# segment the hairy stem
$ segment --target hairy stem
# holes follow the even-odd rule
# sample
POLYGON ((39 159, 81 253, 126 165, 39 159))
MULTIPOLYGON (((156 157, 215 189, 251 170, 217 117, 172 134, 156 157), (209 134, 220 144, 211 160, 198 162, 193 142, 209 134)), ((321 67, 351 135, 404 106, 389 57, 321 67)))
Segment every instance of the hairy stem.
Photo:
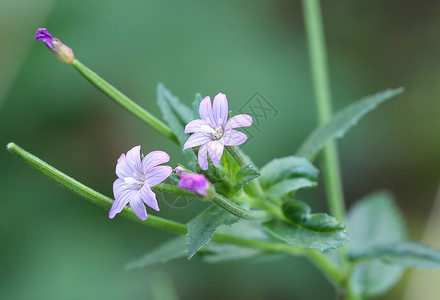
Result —
POLYGON ((78 72, 82 75, 92 84, 102 92, 108 96, 117 103, 124 108, 130 112, 141 120, 149 125, 173 141, 178 143, 177 138, 170 128, 158 119, 130 99, 98 75, 84 65, 79 61, 75 59, 72 64, 78 72))

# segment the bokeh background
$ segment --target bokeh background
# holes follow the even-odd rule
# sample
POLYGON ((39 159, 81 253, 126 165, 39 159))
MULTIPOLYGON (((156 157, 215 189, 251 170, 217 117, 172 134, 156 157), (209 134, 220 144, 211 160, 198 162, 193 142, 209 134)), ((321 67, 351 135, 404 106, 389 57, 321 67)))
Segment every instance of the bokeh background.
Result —
MULTIPOLYGON (((176 165, 181 157, 180 149, 109 100, 85 81, 72 67, 61 63, 33 38, 37 27, 44 27, 74 50, 76 57, 154 114, 160 116, 156 101, 156 86, 161 81, 183 101, 190 105, 196 92, 213 96, 221 91, 227 94, 232 111, 237 111, 257 91, 279 111, 275 117, 267 118, 243 149, 261 166, 273 158, 292 154, 316 124, 316 120, 301 6, 299 1, 278 0, 212 1, 134 1, 0 0, 0 144, 4 148, 0 152, 0 299, 149 299, 165 290, 184 299, 335 299, 333 288, 307 260, 289 257, 284 261, 254 264, 244 262, 209 265, 195 259, 191 261, 180 260, 142 270, 126 271, 123 265, 174 236, 118 217, 110 221, 106 212, 68 192, 28 167, 5 150, 6 143, 12 141, 86 184, 111 197, 116 159, 133 146, 141 143, 144 153, 158 149, 166 150, 172 157, 171 165, 176 165)), ((415 5, 413 1, 322 1, 334 105, 338 109, 376 91, 403 86, 407 92, 372 112, 339 143, 345 194, 348 206, 364 195, 379 189, 391 189, 406 217, 411 238, 421 239, 433 205, 440 178, 440 55, 440 2, 424 0, 415 5)), ((427 279, 439 280, 439 271, 419 271, 405 274, 403 281, 381 299, 400 299, 408 294, 408 286, 423 289, 424 296, 439 294, 439 286, 427 279)), ((205 206, 195 202, 187 208, 174 208, 162 201, 159 215, 186 222, 205 206)), ((324 191, 320 188, 300 193, 317 210, 326 211, 324 191)))

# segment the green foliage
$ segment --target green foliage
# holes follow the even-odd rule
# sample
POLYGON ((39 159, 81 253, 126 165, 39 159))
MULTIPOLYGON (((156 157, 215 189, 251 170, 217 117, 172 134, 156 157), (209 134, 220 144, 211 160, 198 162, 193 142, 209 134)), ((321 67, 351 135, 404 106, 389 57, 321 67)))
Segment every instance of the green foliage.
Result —
POLYGON ((303 188, 307 188, 314 187, 317 185, 316 181, 312 180, 308 178, 292 178, 294 179, 290 179, 284 180, 272 186, 266 191, 266 195, 273 198, 277 198, 281 196, 297 190, 303 188))
POLYGON ((221 208, 217 206, 211 206, 193 219, 188 222, 188 230, 187 234, 188 238, 188 246, 187 255, 189 259, 200 249, 208 243, 212 238, 214 233, 219 226, 225 224, 230 225, 238 221, 239 218, 233 215, 221 208))
POLYGON ((193 103, 193 112, 192 119, 198 119, 200 118, 199 114, 199 110, 200 102, 202 101, 202 97, 201 94, 197 93, 196 96, 196 97, 193 103))
POLYGON ((271 221, 263 223, 263 227, 267 232, 289 244, 302 247, 323 250, 339 247, 348 241, 347 230, 346 232, 345 227, 334 218, 325 214, 311 214, 310 217, 300 223, 289 223, 281 221, 271 221))
POLYGON ((391 89, 368 96, 348 106, 334 115, 334 116, 331 120, 314 130, 312 133, 301 146, 295 155, 310 159, 314 158, 327 142, 334 139, 343 137, 345 133, 359 121, 363 116, 383 102, 403 92, 403 88, 398 88, 396 89, 391 89))
POLYGON ((362 256, 356 257, 358 259, 365 259, 380 258, 384 263, 397 265, 405 267, 424 268, 429 269, 440 268, 440 250, 421 243, 411 242, 403 242, 393 245, 385 246, 376 248, 362 256))
POLYGON ((301 201, 295 200, 291 200, 286 202, 282 205, 282 211, 285 216, 289 219, 295 223, 300 223, 310 218, 310 214, 311 210, 310 206, 305 203, 301 201))
MULTIPOLYGON (((394 202, 392 195, 386 192, 377 192, 366 197, 356 203, 347 216, 347 221, 350 237, 349 250, 350 256, 358 256, 363 255, 371 251, 377 247, 392 245, 402 242, 406 239, 406 233, 404 223, 400 213, 394 202)), ((378 296, 384 293, 397 283, 403 272, 404 268, 394 265, 388 265, 378 259, 362 262, 355 267, 351 280, 352 284, 360 293, 366 297, 371 297, 378 296)))
POLYGON ((184 129, 186 124, 191 120, 193 115, 192 111, 168 90, 163 84, 159 84, 157 88, 157 102, 165 120, 177 137, 178 141, 181 146, 187 141, 188 135, 184 133, 184 129))
POLYGON ((235 175, 235 182, 231 189, 231 194, 233 194, 237 192, 243 187, 249 183, 252 180, 260 176, 260 173, 253 166, 249 164, 249 165, 242 166, 237 172, 235 175))
POLYGON ((261 173, 260 182, 262 186, 267 192, 268 196, 277 197, 304 187, 310 187, 316 185, 316 182, 318 174, 318 170, 307 160, 301 157, 290 156, 288 157, 280 158, 272 160, 261 169, 261 173))
POLYGON ((168 241, 142 257, 127 264, 125 268, 131 269, 138 268, 142 268, 156 264, 168 262, 168 261, 186 256, 186 236, 179 236, 175 238, 168 241))

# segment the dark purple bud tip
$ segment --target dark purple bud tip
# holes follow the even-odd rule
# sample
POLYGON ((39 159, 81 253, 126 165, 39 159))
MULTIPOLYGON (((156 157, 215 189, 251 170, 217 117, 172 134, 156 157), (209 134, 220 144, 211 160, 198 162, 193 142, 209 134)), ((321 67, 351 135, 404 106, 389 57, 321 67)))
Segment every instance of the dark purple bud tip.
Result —
POLYGON ((72 51, 68 46, 64 45, 61 41, 57 39, 52 37, 52 35, 48 32, 46 28, 39 28, 36 33, 35 38, 36 40, 44 42, 49 49, 55 54, 60 61, 70 64, 74 61, 75 57, 72 51))

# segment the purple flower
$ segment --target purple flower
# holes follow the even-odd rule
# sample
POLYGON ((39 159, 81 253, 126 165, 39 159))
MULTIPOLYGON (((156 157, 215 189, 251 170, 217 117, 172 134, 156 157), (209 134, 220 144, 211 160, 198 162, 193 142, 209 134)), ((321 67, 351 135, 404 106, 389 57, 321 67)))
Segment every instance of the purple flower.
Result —
POLYGON ((36 33, 35 39, 44 42, 49 49, 55 54, 60 61, 70 64, 74 61, 75 57, 72 51, 68 46, 64 45, 61 41, 57 39, 52 37, 52 35, 45 29, 47 28, 39 28, 36 33))
POLYGON ((211 108, 211 101, 209 96, 205 97, 201 102, 199 108, 200 119, 193 120, 186 125, 185 129, 185 133, 194 133, 188 139, 184 145, 183 150, 197 146, 201 146, 198 152, 198 159, 200 167, 204 170, 208 170, 208 164, 207 153, 216 167, 219 165, 221 158, 223 154, 224 146, 234 146, 242 144, 248 139, 244 133, 234 130, 234 128, 241 127, 247 127, 252 125, 252 116, 245 114, 241 114, 231 117, 228 121, 228 102, 225 94, 219 93, 214 99, 213 104, 211 108))
POLYGON ((208 190, 211 186, 211 184, 206 178, 203 174, 198 174, 182 173, 181 177, 178 184, 178 187, 199 195, 206 196, 208 195, 208 190))
POLYGON ((168 162, 170 158, 168 154, 162 151, 155 151, 151 152, 141 159, 140 150, 141 146, 135 146, 125 154, 121 154, 117 162, 116 169, 116 173, 119 178, 114 181, 113 189, 115 200, 109 212, 109 218, 114 218, 116 214, 122 211, 125 206, 129 203, 133 211, 140 219, 145 220, 148 218, 145 204, 159 212, 159 207, 157 202, 155 193, 150 188, 165 180, 172 173, 172 168, 168 166, 157 166, 160 164, 168 162))

